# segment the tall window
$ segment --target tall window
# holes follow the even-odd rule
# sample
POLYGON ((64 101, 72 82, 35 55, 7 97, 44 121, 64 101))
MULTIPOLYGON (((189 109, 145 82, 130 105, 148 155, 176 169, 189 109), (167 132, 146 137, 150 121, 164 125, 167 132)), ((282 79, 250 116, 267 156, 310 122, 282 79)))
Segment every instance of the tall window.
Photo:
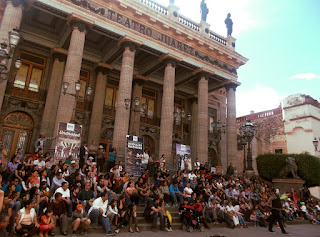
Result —
POLYGON ((115 107, 118 93, 119 81, 114 79, 108 79, 108 84, 106 90, 105 102, 105 106, 111 107, 115 107))
POLYGON ((147 118, 151 118, 151 119, 155 117, 155 113, 156 109, 155 106, 156 96, 156 92, 148 89, 144 89, 142 90, 141 107, 143 104, 147 104, 146 111, 140 111, 144 114, 143 112, 149 117, 147 118))
POLYGON ((38 92, 40 88, 43 77, 46 60, 44 57, 42 57, 29 53, 20 50, 19 57, 23 63, 16 74, 13 85, 18 88, 25 89, 27 89, 34 92, 38 92))
POLYGON ((216 123, 217 121, 217 111, 214 109, 209 108, 208 110, 208 114, 209 130, 211 132, 213 132, 214 127, 212 123, 216 123))
POLYGON ((86 70, 82 69, 80 71, 80 76, 79 80, 80 78, 81 87, 79 93, 80 98, 86 99, 86 93, 87 87, 89 83, 90 72, 86 70))
MULTIPOLYGON (((184 106, 183 105, 183 101, 182 99, 174 98, 174 112, 176 112, 180 113, 182 110, 184 106)), ((181 118, 182 117, 178 116, 175 118, 175 122, 178 124, 180 124, 181 118)))

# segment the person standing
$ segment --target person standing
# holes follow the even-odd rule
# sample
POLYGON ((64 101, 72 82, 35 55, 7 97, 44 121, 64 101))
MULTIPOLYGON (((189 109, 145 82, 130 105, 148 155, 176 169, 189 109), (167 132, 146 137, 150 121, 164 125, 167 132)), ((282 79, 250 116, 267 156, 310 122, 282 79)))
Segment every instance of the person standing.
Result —
POLYGON ((271 213, 269 224, 269 229, 268 227, 269 232, 274 232, 272 229, 274 223, 277 222, 279 223, 282 233, 287 235, 289 234, 284 228, 280 214, 282 207, 280 198, 279 193, 279 189, 272 189, 272 194, 268 201, 269 206, 273 207, 272 208, 272 215, 271 213))
POLYGON ((194 163, 194 170, 198 171, 199 169, 200 171, 200 163, 197 157, 196 160, 194 163))
POLYGON ((81 146, 80 145, 79 158, 79 167, 82 167, 83 165, 86 161, 86 159, 88 155, 87 143, 85 140, 81 146))
POLYGON ((56 138, 54 137, 45 137, 45 134, 43 133, 41 133, 39 138, 36 140, 35 145, 35 152, 38 152, 39 149, 43 150, 46 142, 50 140, 54 140, 56 138))
POLYGON ((99 149, 97 153, 97 164, 98 172, 103 172, 104 164, 104 148, 101 144, 99 147, 99 149))
POLYGON ((111 168, 113 168, 114 165, 116 160, 116 156, 117 152, 115 148, 114 147, 110 153, 109 151, 109 156, 107 162, 107 172, 110 172, 111 168))
POLYGON ((147 171, 148 166, 149 158, 148 150, 146 149, 145 149, 143 154, 142 161, 142 166, 145 172, 146 169, 147 171))
POLYGON ((93 140, 91 145, 88 147, 89 151, 89 156, 93 157, 94 159, 95 162, 96 160, 95 161, 96 157, 96 156, 98 149, 97 145, 96 147, 96 142, 97 141, 93 140))

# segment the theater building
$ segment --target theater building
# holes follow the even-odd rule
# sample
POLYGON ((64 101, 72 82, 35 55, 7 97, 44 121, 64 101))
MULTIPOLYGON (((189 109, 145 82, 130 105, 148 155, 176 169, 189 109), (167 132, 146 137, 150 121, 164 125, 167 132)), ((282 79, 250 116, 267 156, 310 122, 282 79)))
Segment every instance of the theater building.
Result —
MULTIPOLYGON (((226 166, 230 162, 237 166, 237 145, 235 91, 239 84, 237 69, 248 61, 235 51, 235 40, 232 36, 224 37, 215 33, 206 22, 197 23, 180 14, 176 5, 163 6, 150 0, 6 0, 1 2, 0 13, 1 18, 0 39, 8 41, 8 32, 15 28, 19 29, 21 40, 12 52, 12 56, 8 63, 9 68, 6 74, 2 74, 0 85, 0 136, 5 150, 12 156, 19 147, 24 151, 34 151, 34 143, 41 132, 49 137, 56 136, 59 122, 73 122, 83 126, 82 138, 90 144, 93 139, 104 145, 108 153, 110 147, 115 147, 121 159, 124 155, 126 134, 143 137, 147 149, 156 156, 164 154, 168 164, 174 164, 175 143, 190 145, 193 159, 198 157, 201 162, 226 166), (211 135, 213 130, 212 123, 219 120, 227 124, 226 131, 218 138, 211 135), (17 59, 23 61, 21 66, 17 71, 14 66, 17 59), (76 83, 79 79, 81 86, 80 91, 76 93, 76 83), (88 87, 92 88, 92 95, 87 95, 88 87)), ((55 144, 47 143, 48 149, 55 144)))

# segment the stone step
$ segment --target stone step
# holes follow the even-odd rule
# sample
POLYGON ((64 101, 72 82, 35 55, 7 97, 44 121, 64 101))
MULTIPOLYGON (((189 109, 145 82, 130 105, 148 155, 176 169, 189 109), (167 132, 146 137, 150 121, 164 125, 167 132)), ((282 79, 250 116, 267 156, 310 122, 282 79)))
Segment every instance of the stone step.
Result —
MULTIPOLYGON (((146 222, 144 218, 138 218, 138 223, 140 231, 151 231, 152 227, 152 223, 146 222), (143 223, 142 219, 144 219, 143 223)), ((173 221, 171 226, 173 230, 180 230, 181 228, 181 223, 179 219, 175 217, 174 219, 173 217, 173 221)), ((90 227, 88 231, 88 234, 99 233, 104 233, 104 231, 101 225, 97 225, 99 226, 95 229, 94 229, 90 227)), ((219 228, 227 228, 227 224, 225 223, 216 224, 212 223, 209 223, 209 227, 212 229, 219 228)), ((303 221, 294 221, 286 222, 287 225, 306 224, 310 223, 309 222, 305 220, 301 220, 303 221)), ((128 226, 125 226, 120 229, 120 233, 125 233, 129 231, 128 226)), ((68 231, 69 235, 70 234, 72 233, 71 226, 71 220, 70 222, 70 227, 68 231)), ((253 226, 253 222, 247 222, 248 226, 251 227, 253 226)), ((114 231, 116 226, 112 225, 111 227, 112 231, 114 231)), ((57 227, 57 230, 56 234, 60 234, 60 232, 57 227)), ((160 230, 159 223, 157 228, 158 232, 160 230)), ((80 234, 82 230, 78 230, 79 235, 80 234)))

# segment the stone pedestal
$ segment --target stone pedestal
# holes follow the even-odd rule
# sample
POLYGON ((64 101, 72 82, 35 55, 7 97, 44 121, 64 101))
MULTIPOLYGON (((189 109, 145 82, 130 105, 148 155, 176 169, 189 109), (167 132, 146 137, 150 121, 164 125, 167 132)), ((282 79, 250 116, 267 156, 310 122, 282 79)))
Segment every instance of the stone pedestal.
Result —
POLYGON ((272 182, 274 186, 274 188, 276 188, 280 190, 280 193, 289 192, 291 192, 292 187, 297 194, 301 188, 302 189, 305 182, 304 180, 298 179, 273 179, 272 182))
POLYGON ((209 37, 210 28, 210 24, 209 24, 206 22, 201 22, 200 25, 200 33, 205 36, 209 37))
POLYGON ((254 170, 246 170, 245 173, 246 176, 249 177, 253 177, 255 174, 254 170))
POLYGON ((168 15, 170 18, 171 19, 178 22, 179 20, 179 10, 180 8, 174 5, 169 5, 168 8, 168 15))
POLYGON ((228 36, 227 39, 227 45, 229 49, 235 51, 235 45, 236 39, 234 37, 230 36, 228 36))

